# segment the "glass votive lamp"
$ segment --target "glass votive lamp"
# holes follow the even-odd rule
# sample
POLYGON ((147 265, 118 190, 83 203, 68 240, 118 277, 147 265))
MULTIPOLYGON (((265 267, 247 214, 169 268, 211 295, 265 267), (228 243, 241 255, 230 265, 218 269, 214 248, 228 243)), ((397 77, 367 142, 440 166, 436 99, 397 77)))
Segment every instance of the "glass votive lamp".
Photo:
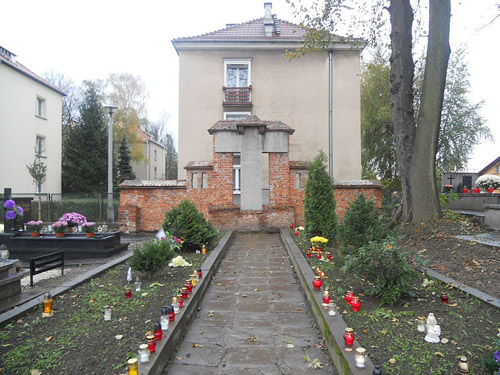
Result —
POLYGON ((175 314, 174 309, 172 305, 171 304, 168 308, 167 306, 168 317, 170 322, 174 321, 175 319, 175 314))
POLYGON ((356 349, 355 362, 356 367, 360 368, 364 368, 366 365, 366 351, 365 349, 360 347, 356 349))
POLYGON ((373 373, 372 371, 372 375, 381 375, 382 373, 380 369, 380 366, 379 365, 375 365, 374 368, 373 373))
POLYGON ((346 329, 345 327, 345 331, 343 336, 345 344, 345 350, 348 351, 352 351, 353 344, 355 340, 354 331, 352 328, 347 327, 346 329))
POLYGON ((449 300, 448 296, 446 292, 442 292, 441 294, 441 298, 440 296, 442 303, 448 303, 449 301, 449 300))
POLYGON ((180 311, 179 307, 180 307, 176 296, 175 295, 172 299, 172 302, 171 306, 173 307, 175 315, 176 313, 177 315, 180 311))
POLYGON ((161 324, 160 322, 156 322, 154 325, 154 328, 153 333, 155 337, 155 340, 161 340, 163 336, 163 333, 161 328, 161 324))
POLYGON ((349 292, 348 290, 345 296, 345 299, 347 304, 351 304, 352 300, 352 299, 354 296, 353 291, 349 290, 349 292))
POLYGON ((177 300, 179 304, 179 308, 182 308, 184 305, 184 300, 182 296, 182 294, 178 294, 177 296, 177 300))
POLYGON ((426 320, 425 316, 418 316, 417 319, 417 330, 420 332, 426 332, 426 320))
POLYGON ((138 362, 137 358, 133 358, 129 360, 128 359, 127 365, 128 363, 128 375, 138 375, 138 362))
POLYGON ((465 356, 461 356, 457 367, 457 375, 460 374, 470 374, 470 370, 469 365, 465 356))
POLYGON ((322 285, 322 281, 320 276, 314 276, 314 279, 312 283, 314 288, 315 289, 319 291, 322 285))
POLYGON ((135 290, 136 292, 140 292, 141 291, 142 283, 139 279, 140 278, 136 278, 136 280, 134 284, 135 286, 135 290))
POLYGON ((196 287, 197 284, 196 273, 195 273, 190 276, 190 280, 193 286, 193 288, 196 287))
POLYGON ((156 348, 156 340, 154 335, 147 335, 146 337, 148 349, 150 353, 154 353, 156 348))
POLYGON ((326 289, 323 294, 322 301, 323 299, 323 304, 322 304, 325 309, 328 308, 329 302, 330 304, 330 298, 329 291, 330 290, 326 289))
POLYGON ((331 316, 335 316, 336 314, 335 308, 335 304, 331 299, 328 305, 329 311, 328 309, 328 314, 331 316))
POLYGON ((201 279, 202 279, 203 275, 202 269, 200 268, 197 269, 198 278, 201 279))
POLYGON ((188 293, 192 293, 193 285, 191 282, 190 278, 189 280, 186 280, 185 285, 185 286, 187 289, 188 293))
POLYGON ((108 305, 104 306, 103 307, 103 312, 104 320, 106 321, 110 321, 111 319, 111 311, 112 307, 108 305))
POLYGON ((42 303, 43 303, 43 308, 42 317, 49 317, 53 316, 53 299, 50 293, 48 292, 44 294, 44 295, 42 303))
POLYGON ((181 293, 184 300, 187 300, 188 298, 188 291, 187 287, 183 287, 181 290, 181 293))
POLYGON ((353 297, 351 303, 353 313, 354 312, 359 312, 361 306, 361 302, 360 302, 358 297, 354 296, 353 297))
POLYGON ((139 362, 142 363, 148 363, 150 360, 150 352, 147 344, 141 344, 139 347, 138 356, 139 362))
POLYGON ((169 321, 168 314, 168 310, 166 306, 162 307, 162 313, 160 317, 160 322, 162 331, 164 331, 168 330, 169 321))
POLYGON ((130 298, 132 297, 132 293, 131 288, 127 287, 126 286, 125 296, 126 298, 130 298))
POLYGON ((202 247, 202 254, 205 255, 207 251, 206 248, 206 247, 204 244, 202 247))

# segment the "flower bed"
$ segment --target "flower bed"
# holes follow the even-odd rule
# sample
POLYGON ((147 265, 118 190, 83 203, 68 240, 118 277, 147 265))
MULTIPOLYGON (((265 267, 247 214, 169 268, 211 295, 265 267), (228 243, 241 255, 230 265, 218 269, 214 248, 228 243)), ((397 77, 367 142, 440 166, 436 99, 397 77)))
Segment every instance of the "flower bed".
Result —
POLYGON ((171 304, 173 295, 179 291, 190 274, 199 267, 206 258, 202 254, 182 253, 182 256, 193 266, 174 268, 166 267, 150 278, 141 277, 142 285, 141 292, 136 292, 132 287, 132 299, 125 298, 125 291, 128 265, 121 265, 109 270, 97 278, 54 298, 54 317, 42 318, 41 308, 26 315, 15 322, 0 327, 0 373, 13 374, 30 374, 32 370, 38 370, 43 374, 76 374, 83 371, 87 374, 122 374, 126 372, 126 360, 137 355, 137 350, 140 344, 145 342, 146 331, 152 331, 154 323, 160 320, 161 307, 171 304), (106 305, 112 306, 112 321, 104 321, 102 308, 106 305))
MULTIPOLYGON (((336 303, 340 314, 349 327, 354 328, 356 339, 359 344, 366 349, 374 364, 380 364, 384 374, 446 374, 455 373, 460 356, 466 356, 473 374, 490 374, 483 365, 483 360, 490 358, 495 349, 494 340, 499 332, 500 310, 475 298, 421 274, 413 285, 414 297, 409 297, 394 306, 381 306, 379 299, 367 295, 366 291, 370 285, 367 280, 357 279, 348 273, 341 272, 340 268, 342 260, 334 249, 327 249, 333 256, 332 261, 319 260, 314 256, 305 258, 317 274, 317 267, 328 277, 323 280, 323 287, 328 286, 332 297, 336 303), (442 331, 440 344, 429 343, 424 340, 425 333, 417 331, 417 316, 426 316, 431 312, 435 314, 442 331), (353 312, 351 306, 346 303, 345 296, 347 290, 353 290, 360 299, 362 304, 360 312, 353 312), (443 290, 449 296, 449 304, 442 303, 440 297, 443 290)), ((301 234, 297 236, 292 236, 305 256, 309 251, 310 241, 301 234)))

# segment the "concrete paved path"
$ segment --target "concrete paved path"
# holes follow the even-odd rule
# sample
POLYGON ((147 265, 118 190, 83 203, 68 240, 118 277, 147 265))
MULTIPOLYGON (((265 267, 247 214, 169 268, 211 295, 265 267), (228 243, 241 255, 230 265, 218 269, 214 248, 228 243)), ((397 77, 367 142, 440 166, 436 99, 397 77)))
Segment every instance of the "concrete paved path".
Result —
POLYGON ((335 370, 329 362, 326 353, 314 346, 320 339, 304 296, 299 286, 287 255, 281 244, 278 234, 258 234, 237 234, 213 281, 207 290, 201 304, 201 309, 193 319, 191 326, 172 363, 164 370, 163 375, 215 375, 229 374, 248 375, 309 374, 336 374, 335 370), (312 361, 317 358, 324 368, 314 370, 303 358, 307 355, 312 361))

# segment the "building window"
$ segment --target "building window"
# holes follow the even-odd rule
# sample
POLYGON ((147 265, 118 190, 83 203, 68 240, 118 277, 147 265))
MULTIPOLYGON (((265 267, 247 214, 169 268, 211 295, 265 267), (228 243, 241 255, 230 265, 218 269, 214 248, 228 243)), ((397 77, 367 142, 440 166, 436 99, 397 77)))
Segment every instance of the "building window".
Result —
POLYGON ((35 155, 38 157, 45 157, 45 149, 46 151, 45 142, 45 137, 37 135, 36 138, 35 151, 35 155))
POLYGON ((241 120, 245 118, 250 115, 251 115, 251 112, 224 112, 224 120, 241 120))
POLYGON ((154 150, 154 159, 156 162, 157 158, 157 150, 154 150))
POLYGON ((208 188, 208 174, 206 173, 202 173, 202 189, 204 189, 208 188))
POLYGON ((154 178, 156 181, 157 177, 157 168, 155 165, 154 170, 154 178))
POLYGON ((192 173, 192 177, 191 181, 192 189, 194 189, 198 188, 198 173, 192 173))
POLYGON ((45 107, 46 103, 45 99, 41 98, 42 97, 37 97, 37 103, 36 112, 36 116, 43 118, 47 117, 46 116, 46 109, 45 107))
POLYGON ((233 194, 241 194, 241 160, 240 162, 241 157, 240 154, 234 154, 233 157, 233 194))
POLYGON ((236 105, 238 104, 251 103, 251 59, 235 60, 228 59, 224 61, 224 103, 236 105))
POLYGON ((497 173, 500 173, 500 163, 497 167, 497 173))

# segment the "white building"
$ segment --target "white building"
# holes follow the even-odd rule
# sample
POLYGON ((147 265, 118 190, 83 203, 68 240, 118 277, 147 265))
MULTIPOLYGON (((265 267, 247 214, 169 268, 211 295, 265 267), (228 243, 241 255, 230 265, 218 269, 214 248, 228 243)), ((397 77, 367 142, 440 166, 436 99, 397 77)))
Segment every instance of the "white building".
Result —
POLYGON ((38 187, 34 184, 26 165, 31 163, 37 158, 45 163, 47 170, 46 182, 41 186, 41 192, 61 193, 62 113, 62 100, 65 93, 49 83, 34 73, 17 61, 16 55, 0 46, 0 193, 5 188, 12 188, 12 193, 35 193, 38 187))

